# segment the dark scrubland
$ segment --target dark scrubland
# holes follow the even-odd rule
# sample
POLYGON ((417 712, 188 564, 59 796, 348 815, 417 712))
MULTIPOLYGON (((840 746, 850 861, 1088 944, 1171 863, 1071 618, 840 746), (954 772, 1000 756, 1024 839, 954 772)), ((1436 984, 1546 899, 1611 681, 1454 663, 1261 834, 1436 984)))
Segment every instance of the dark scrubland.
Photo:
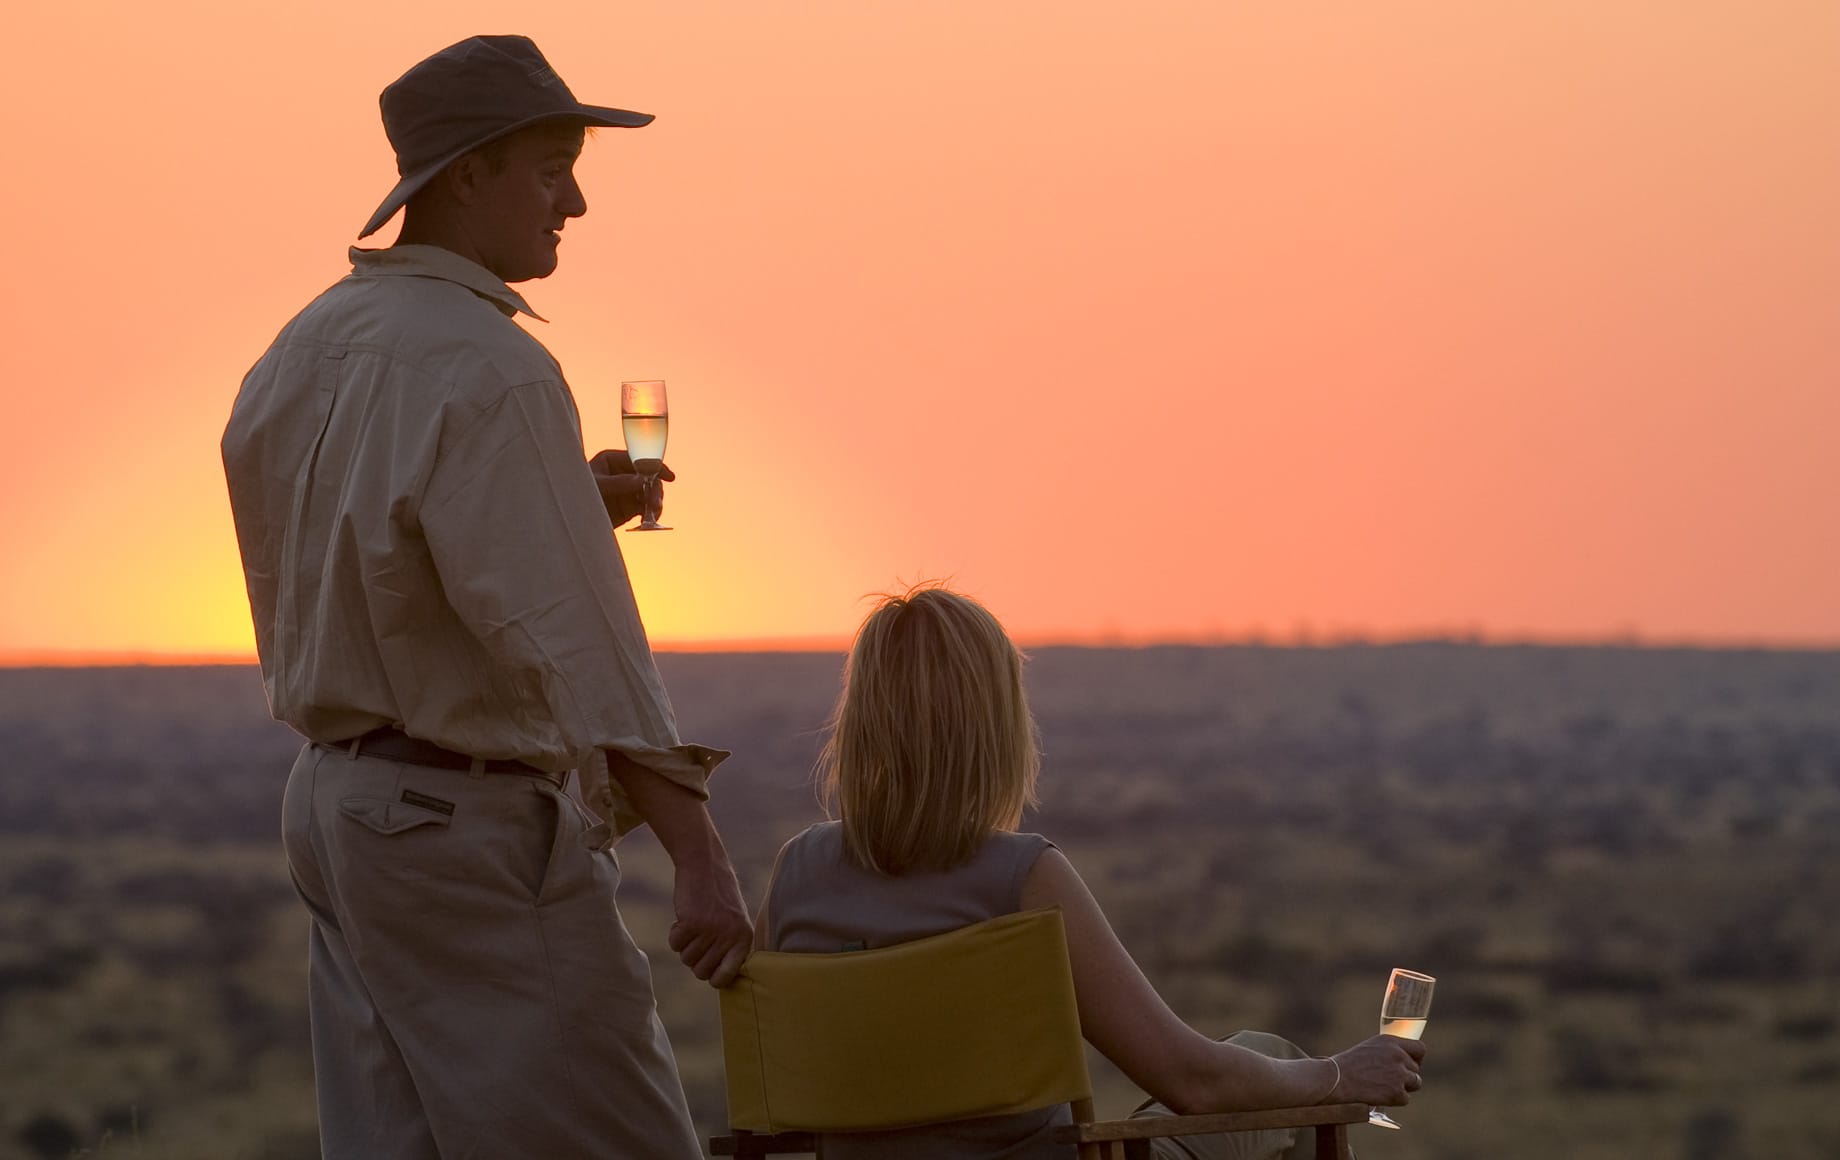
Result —
MULTIPOLYGON (((1828 652, 1526 647, 1430 642, 1410 645, 1037 650, 1028 675, 1044 743, 1043 803, 1026 824, 1056 840, 1085 874, 1125 942, 1179 1015, 1213 1033, 1260 1026, 1326 1052, 1372 1032, 1386 970, 1400 964, 1439 975, 1425 1092, 1399 1114, 1405 1132, 1358 1131, 1362 1158, 1822 1158, 1840 1152, 1840 654, 1828 652)), ((291 1160, 317 1155, 304 1001, 304 924, 277 843, 279 797, 298 741, 268 718, 253 668, 0 670, 0 1157, 122 1156, 291 1160)), ((821 814, 808 777, 842 661, 829 653, 661 656, 685 736, 732 748, 712 804, 751 895, 757 896, 779 843, 821 814)), ((644 832, 622 843, 625 914, 648 953, 694 1110, 706 1132, 720 1125, 722 1089, 714 997, 667 952, 669 864, 644 832)), ((1125 1113, 1137 1098, 1128 1082, 1095 1058, 1102 1114, 1125 1113)))

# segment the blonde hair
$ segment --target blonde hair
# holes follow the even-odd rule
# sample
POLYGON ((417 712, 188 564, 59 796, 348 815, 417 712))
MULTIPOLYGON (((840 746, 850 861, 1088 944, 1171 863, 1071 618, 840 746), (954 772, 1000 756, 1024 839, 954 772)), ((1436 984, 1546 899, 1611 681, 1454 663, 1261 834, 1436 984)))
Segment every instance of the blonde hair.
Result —
POLYGON ((846 665, 842 689, 818 764, 828 804, 839 810, 847 854, 861 866, 886 874, 946 869, 968 860, 992 831, 1014 829, 1027 805, 1034 804, 1039 762, 1035 728, 1022 683, 1022 657, 995 617, 977 602, 934 583, 883 598, 859 630, 846 665))

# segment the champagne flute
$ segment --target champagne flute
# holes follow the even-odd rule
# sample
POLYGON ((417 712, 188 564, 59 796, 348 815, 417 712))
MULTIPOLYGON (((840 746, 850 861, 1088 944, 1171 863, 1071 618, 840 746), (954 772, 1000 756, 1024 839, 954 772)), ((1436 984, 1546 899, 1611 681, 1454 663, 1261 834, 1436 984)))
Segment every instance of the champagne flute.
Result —
MULTIPOLYGON (((1433 976, 1395 967, 1391 972, 1381 1007, 1381 1033, 1407 1039, 1417 1040, 1422 1037, 1429 1015, 1435 981, 1433 976)), ((1378 1107, 1370 1108, 1368 1123, 1375 1126, 1396 1129, 1402 1127, 1378 1107)))
POLYGON ((645 502, 640 523, 632 531, 671 530, 656 521, 662 507, 662 486, 658 479, 667 440, 668 418, 666 387, 664 380, 641 380, 621 382, 621 415, 625 445, 635 471, 645 478, 645 502))

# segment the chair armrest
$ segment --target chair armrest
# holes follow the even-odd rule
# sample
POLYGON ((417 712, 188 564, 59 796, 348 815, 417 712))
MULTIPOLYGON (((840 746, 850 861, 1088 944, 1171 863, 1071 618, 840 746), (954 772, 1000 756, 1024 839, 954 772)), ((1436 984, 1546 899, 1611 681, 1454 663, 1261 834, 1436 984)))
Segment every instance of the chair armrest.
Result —
POLYGON ((731 1135, 710 1137, 711 1156, 758 1157, 779 1154, 816 1153, 816 1137, 813 1132, 795 1131, 772 1134, 744 1132, 731 1135))
POLYGON ((1084 1143, 1129 1140, 1223 1132, 1233 1132, 1366 1122, 1369 1110, 1366 1104, 1349 1103, 1237 1113, 1178 1116, 1156 1116, 1063 1125, 1052 1130, 1054 1139, 1061 1143, 1084 1143))

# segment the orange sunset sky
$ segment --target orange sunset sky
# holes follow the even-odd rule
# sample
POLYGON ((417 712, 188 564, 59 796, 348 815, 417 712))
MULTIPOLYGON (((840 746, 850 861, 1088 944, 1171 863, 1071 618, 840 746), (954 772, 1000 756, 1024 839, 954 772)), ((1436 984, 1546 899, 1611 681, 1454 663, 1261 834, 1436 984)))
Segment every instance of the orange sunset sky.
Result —
POLYGON ((0 188, 12 257, 0 358, 0 655, 241 653, 252 639, 216 445, 240 376, 292 313, 347 269, 346 246, 395 178, 376 93, 419 57, 474 32, 530 34, 582 99, 656 112, 651 128, 600 133, 579 165, 590 213, 567 228, 557 275, 522 288, 549 325, 531 324, 571 375, 591 450, 618 444, 617 381, 662 376, 673 391, 671 534, 621 538, 652 636, 659 644, 844 639, 864 612, 863 595, 907 580, 952 576, 1031 642, 1428 635, 1832 645, 1840 642, 1840 503, 1834 482, 1840 391, 1840 4, 1809 2, 1364 0, 998 0, 572 3, 127 3, 32 5, 9 18, 10 62, 0 76, 9 179, 0 188))

